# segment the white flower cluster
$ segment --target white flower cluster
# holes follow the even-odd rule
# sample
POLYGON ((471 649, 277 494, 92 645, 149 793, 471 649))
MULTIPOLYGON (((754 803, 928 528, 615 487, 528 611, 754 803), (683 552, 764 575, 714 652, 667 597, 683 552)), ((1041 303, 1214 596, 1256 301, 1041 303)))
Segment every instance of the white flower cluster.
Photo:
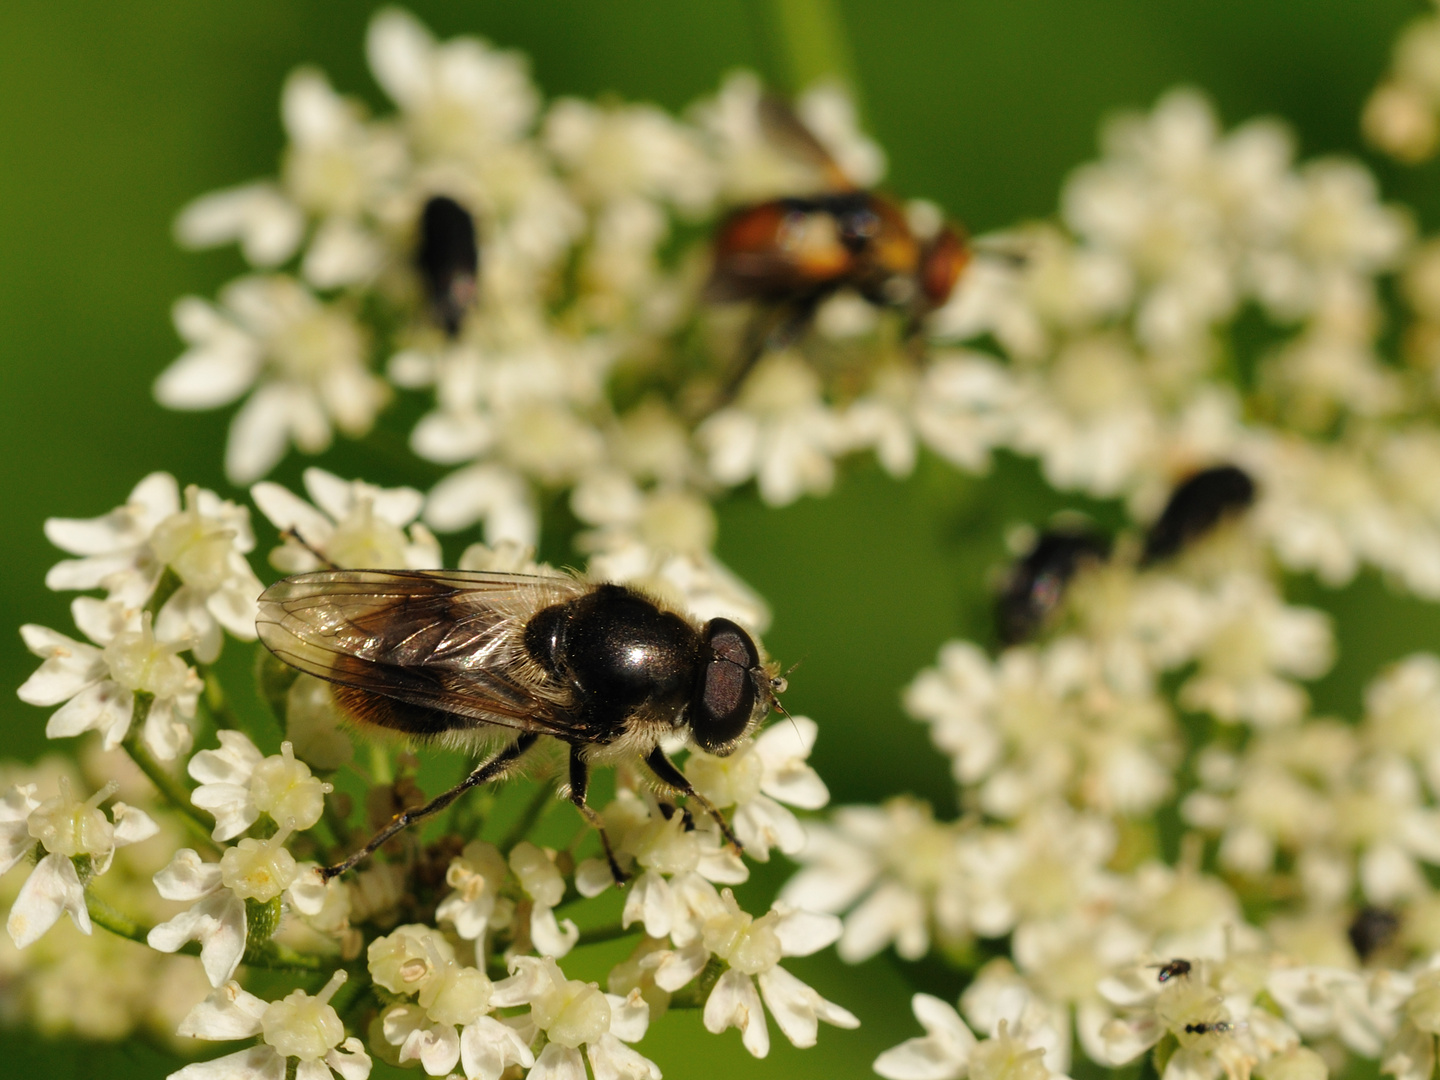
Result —
MULTIPOLYGON (((181 211, 176 233, 190 247, 237 243, 253 272, 173 311, 186 351, 155 384, 162 405, 199 410, 235 404, 225 466, 281 536, 269 562, 285 575, 327 568, 440 569, 440 533, 482 527, 461 570, 532 574, 542 529, 565 517, 593 581, 630 582, 678 610, 765 629, 767 604, 715 558, 717 496, 744 484, 774 507, 831 489, 844 456, 867 451, 899 478, 925 453, 980 474, 999 450, 1030 458, 1051 488, 1115 502, 1133 524, 1104 539, 1063 522, 1023 535, 1001 601, 1000 651, 951 640, 903 696, 951 766, 960 816, 949 821, 906 795, 806 821, 831 795, 808 762, 818 727, 802 716, 749 735, 723 758, 692 749, 681 768, 700 798, 681 806, 623 761, 604 821, 605 860, 522 829, 501 839, 459 803, 441 835, 404 832, 353 876, 320 875, 394 815, 424 805, 412 758, 378 748, 359 761, 325 683, 260 655, 256 683, 281 731, 233 706, 214 665, 225 634, 254 642, 258 582, 248 510, 157 472, 101 519, 48 521, 47 536, 72 556, 49 571, 87 641, 26 625, 24 642, 43 662, 19 696, 53 711, 46 733, 125 750, 149 779, 119 803, 106 779, 16 774, 0 797, 0 872, 32 863, 6 880, 12 952, 0 958, 45 1005, 127 966, 94 946, 42 949, 99 925, 130 941, 143 978, 190 970, 160 1014, 184 1037, 248 1044, 175 1076, 364 1080, 376 1059, 465 1080, 659 1080, 661 1070, 634 1046, 666 1010, 689 1009, 763 1058, 773 1023, 795 1047, 860 1022, 784 966, 834 943, 843 960, 936 955, 964 973, 957 1005, 920 993, 911 1002, 925 1033, 880 1055, 874 1069, 889 1080, 1049 1080, 1150 1055, 1163 1080, 1321 1080, 1359 1056, 1403 1080, 1434 1074, 1440 1006, 1440 658, 1420 652, 1378 674, 1355 720, 1314 715, 1309 688, 1337 659, 1330 616, 1287 599, 1288 573, 1339 587, 1370 566, 1414 598, 1440 600, 1440 251, 1352 160, 1297 161, 1288 129, 1265 119, 1225 133, 1203 95, 1182 89, 1106 128, 1102 157, 1073 174, 1056 218, 977 242, 957 287, 931 288, 947 232, 938 208, 870 193, 885 164, 838 90, 811 90, 787 119, 751 76, 737 75, 678 120, 651 106, 540 99, 521 58, 468 36, 443 42, 393 8, 370 22, 367 60, 395 110, 374 119, 311 68, 294 72, 281 95, 288 146, 280 176, 205 196, 181 211), (387 489, 308 467, 302 497, 265 477, 287 454, 369 436, 391 401, 419 398, 409 445, 436 483, 387 489), (751 871, 712 814, 722 814, 752 860, 783 854, 801 865, 767 912, 745 912, 732 891, 751 871), (601 986, 567 974, 571 955, 618 937, 634 945, 601 986), (244 988, 252 967, 309 980, 270 1002, 244 988), (725 274, 754 277, 749 311, 722 301, 725 274), (583 917, 612 903, 613 927, 583 917)), ((1440 108, 1440 21, 1409 28, 1364 121, 1374 141, 1408 161, 1433 152, 1440 108)), ((102 1033, 153 1025, 120 977, 86 989, 102 1033)))
POLYGON ((244 556, 255 547, 247 509, 192 485, 181 495, 173 476, 156 472, 138 483, 126 504, 99 518, 87 520, 49 519, 46 534, 58 547, 79 557, 59 563, 46 575, 47 586, 57 590, 105 590, 106 598, 80 597, 71 605, 76 625, 93 644, 77 641, 43 626, 27 625, 21 629, 27 647, 45 663, 18 691, 25 702, 43 706, 64 705, 51 716, 46 733, 51 738, 75 736, 90 730, 100 731, 107 749, 121 745, 135 725, 147 751, 162 761, 172 761, 190 748, 202 679, 182 653, 203 664, 217 659, 225 631, 244 641, 255 641, 256 600, 262 587, 244 556))
MULTIPOLYGON (((1353 1054, 1409 1080, 1433 1075, 1436 1026, 1430 1012, 1440 913, 1440 799, 1433 746, 1440 715, 1440 659, 1417 653, 1378 675, 1355 722, 1314 715, 1305 684, 1328 673, 1337 650, 1326 614, 1285 602, 1285 570, 1342 586, 1368 563, 1401 590, 1430 601, 1440 596, 1433 460, 1439 280, 1434 242, 1414 246, 1407 216, 1378 202, 1376 184, 1356 163, 1326 160, 1294 167, 1288 133, 1268 120, 1223 134, 1200 95, 1180 90, 1106 130, 1104 158, 1076 172, 1061 200, 1064 226, 1031 225, 1006 237, 1026 258, 977 264, 931 330, 961 339, 989 334, 1002 356, 963 351, 932 357, 911 419, 928 446, 963 470, 983 469, 997 447, 1033 456, 1051 487, 1122 500, 1137 527, 1109 541, 1079 540, 1074 521, 1017 535, 1022 552, 1001 599, 1001 652, 952 640, 903 697, 952 766, 962 818, 944 822, 915 799, 840 808, 813 824, 783 899, 845 916, 839 955, 856 963, 892 946, 906 960, 938 952, 969 979, 958 1008, 921 993, 912 1003, 925 1034, 881 1055, 874 1068, 889 1080, 947 1080, 990 1074, 1038 1079, 1070 1072, 1073 1046, 1099 1066, 1121 1066, 1148 1051, 1166 1080, 1250 1076, 1322 1079, 1353 1054), (1249 309, 1270 325, 1270 340, 1243 379, 1227 367, 1230 325, 1249 309), (1399 365, 1385 355, 1387 274, 1414 312, 1399 365), (1211 471, 1240 477, 1240 494, 1197 496, 1188 482, 1211 471)), ((1386 94, 1423 93, 1433 150, 1434 17, 1410 28, 1397 50, 1397 84, 1378 92, 1366 124, 1399 124, 1386 94)))

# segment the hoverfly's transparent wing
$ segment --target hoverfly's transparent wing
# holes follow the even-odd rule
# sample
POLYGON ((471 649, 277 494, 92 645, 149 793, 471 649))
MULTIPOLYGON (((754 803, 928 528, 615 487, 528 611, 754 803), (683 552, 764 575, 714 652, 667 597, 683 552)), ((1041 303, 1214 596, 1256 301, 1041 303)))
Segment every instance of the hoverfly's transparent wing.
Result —
POLYGON ((761 96, 757 106, 757 115, 762 132, 775 147, 820 173, 829 189, 838 192, 855 190, 855 184, 846 174, 831 153, 799 116, 789 102, 780 96, 767 92, 761 96))
MULTIPOLYGON (((262 643, 279 658, 299 670, 347 688, 403 702, 428 712, 423 723, 380 709, 361 710, 361 718, 418 735, 475 727, 475 722, 582 739, 558 694, 548 697, 534 677, 525 678, 527 664, 520 638, 525 624, 539 609, 580 596, 586 587, 570 577, 448 571, 383 571, 335 570, 292 576, 269 587, 261 596, 257 628, 262 643), (447 714, 452 724, 428 714, 447 714)), ((341 694, 341 705, 353 705, 341 694)))

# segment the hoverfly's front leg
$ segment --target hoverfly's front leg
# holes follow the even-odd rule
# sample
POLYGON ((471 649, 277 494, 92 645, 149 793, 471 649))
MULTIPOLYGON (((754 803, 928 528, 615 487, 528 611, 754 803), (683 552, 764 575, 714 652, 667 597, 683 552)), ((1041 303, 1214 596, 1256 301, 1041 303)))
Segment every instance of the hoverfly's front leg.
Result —
POLYGON ((572 745, 570 750, 569 771, 570 777, 569 798, 591 826, 597 830, 612 875, 617 885, 624 885, 630 877, 619 867, 601 815, 587 804, 587 798, 589 778, 589 767, 580 746, 572 745))
POLYGON ((661 782, 699 804, 713 819, 737 855, 743 853, 743 846, 722 814, 708 799, 696 790, 685 775, 670 761, 661 748, 657 747, 646 757, 646 764, 661 782))
POLYGON ((442 793, 422 806, 399 813, 362 848, 338 864, 323 868, 319 872, 323 880, 328 881, 342 874, 373 853, 395 836, 411 825, 445 809, 469 789, 498 778, 538 740, 536 733, 523 733, 512 743, 473 771, 454 787, 442 793))
POLYGON ((327 570, 336 570, 341 568, 302 536, 296 527, 292 526, 283 530, 280 534, 281 541, 292 540, 307 551, 314 557, 321 562, 323 568, 327 570))

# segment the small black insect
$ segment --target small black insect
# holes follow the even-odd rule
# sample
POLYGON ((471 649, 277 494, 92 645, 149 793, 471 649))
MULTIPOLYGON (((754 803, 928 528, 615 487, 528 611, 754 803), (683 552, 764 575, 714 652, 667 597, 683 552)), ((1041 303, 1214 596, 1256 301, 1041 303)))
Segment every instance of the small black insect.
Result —
POLYGON ((1208 1034, 1221 1034, 1228 1033, 1234 1030, 1234 1025, 1227 1021, 1187 1023, 1184 1029, 1186 1033, 1199 1035, 1208 1034))
POLYGON ((598 831, 617 880, 623 880, 598 814, 586 804, 591 764, 626 759, 642 759, 663 787, 685 796, 712 816, 728 840, 739 846, 727 822, 667 757, 661 743, 681 738, 716 756, 725 756, 773 710, 786 683, 745 628, 720 617, 701 625, 630 588, 557 574, 529 575, 484 572, 331 570, 288 577, 264 590, 256 629, 265 647, 290 666, 332 683, 335 702, 354 722, 474 751, 488 747, 491 756, 460 783, 423 806, 399 814, 359 852, 320 872, 327 878, 341 874, 411 824, 440 811, 470 788, 503 777, 544 735, 569 747, 568 797, 598 831))
POLYGON ((1071 529, 1050 531, 1041 534, 1030 551, 1010 568, 996 607, 998 633, 1003 644, 1012 645, 1028 640, 1040 632, 1063 601, 1065 589, 1073 575, 1086 563, 1103 561, 1109 555, 1109 542, 1095 532, 1071 529))
POLYGON ((1156 980, 1161 983, 1165 983, 1170 979, 1189 975, 1192 970, 1192 964, 1186 959, 1175 959, 1161 966, 1156 980))
POLYGON ((1247 473, 1234 465, 1221 465, 1198 472, 1180 484, 1174 491, 1164 510, 1147 535, 1142 564, 1150 564, 1173 556, 1220 524, 1225 519, 1241 512, 1254 503, 1256 485, 1247 473))
POLYGON ((433 318, 452 339, 458 335, 466 314, 476 299, 479 256, 476 228, 473 217, 460 203, 446 196, 434 196, 426 202, 421 215, 416 264, 423 279, 433 318))
POLYGON ((1347 929, 1347 934, 1354 950, 1362 963, 1392 940, 1401 926, 1398 914, 1386 909, 1367 905, 1358 912, 1347 929))

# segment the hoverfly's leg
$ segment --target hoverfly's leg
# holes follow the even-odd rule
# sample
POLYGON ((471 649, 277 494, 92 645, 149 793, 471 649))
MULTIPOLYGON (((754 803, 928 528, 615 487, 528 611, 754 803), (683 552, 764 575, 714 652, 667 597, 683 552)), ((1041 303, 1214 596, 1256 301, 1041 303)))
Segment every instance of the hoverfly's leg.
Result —
POLYGON ((571 746, 569 765, 570 783, 569 798, 599 835, 610 870, 617 885, 624 885, 630 877, 619 866, 615 856, 601 815, 587 804, 587 798, 589 778, 589 767, 579 746, 571 746))
POLYGON ((342 874, 373 853, 396 835, 413 824, 445 809, 469 789, 498 778, 519 758, 534 745, 538 738, 536 733, 523 733, 512 743, 473 771, 457 785, 441 794, 422 806, 399 813, 361 849, 338 864, 323 868, 319 872, 323 880, 327 881, 342 874))
POLYGON ((645 759, 647 765, 660 781, 699 804, 713 819, 737 855, 743 852, 743 846, 722 814, 708 799, 696 790, 685 775, 670 761, 661 748, 656 747, 645 759))
POLYGON ((718 407, 729 404, 736 396, 751 372, 768 352, 786 348, 795 343, 811 322, 821 300, 826 294, 822 293, 796 301, 762 307, 754 313, 748 324, 740 354, 722 389, 718 407))
POLYGON ((305 549, 322 563, 324 569, 331 570, 336 570, 341 568, 305 539, 294 526, 281 530, 280 536, 281 540, 292 540, 305 549))

